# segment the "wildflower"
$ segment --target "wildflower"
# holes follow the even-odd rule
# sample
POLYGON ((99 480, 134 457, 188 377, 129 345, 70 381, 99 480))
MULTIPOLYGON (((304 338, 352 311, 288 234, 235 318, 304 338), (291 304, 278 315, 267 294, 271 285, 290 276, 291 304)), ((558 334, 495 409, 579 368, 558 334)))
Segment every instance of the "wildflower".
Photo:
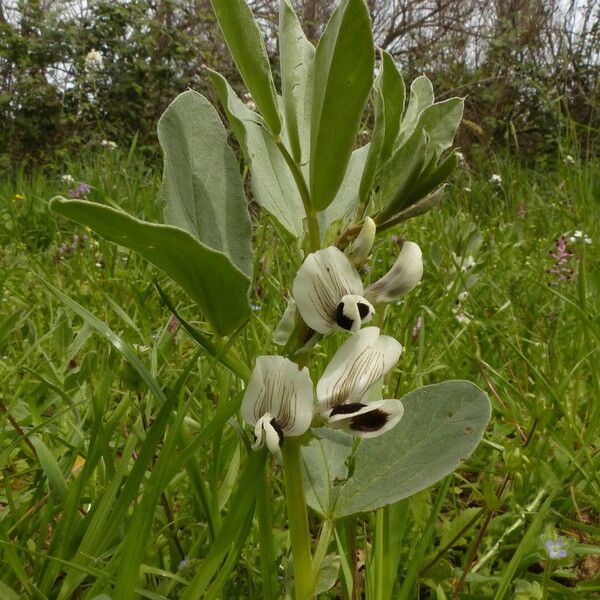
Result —
POLYGON ((502 177, 498 174, 492 174, 489 180, 489 182, 493 184, 498 186, 502 185, 502 177))
POLYGON ((465 156, 462 152, 455 150, 455 152, 454 153, 460 164, 461 163, 465 163, 465 156))
POLYGON ((462 189, 466 192, 470 193, 472 191, 471 187, 467 186, 466 186, 462 189))
POLYGON ((113 141, 103 139, 100 143, 101 146, 106 148, 112 151, 116 149, 118 147, 116 143, 113 141))
POLYGON ((391 369, 400 357, 402 347, 399 342, 390 336, 380 335, 380 330, 376 327, 366 327, 350 338, 339 348, 326 368, 316 387, 320 415, 330 427, 339 428, 358 436, 368 438, 382 434, 394 427, 402 417, 404 409, 402 403, 395 399, 367 401, 374 387, 391 369))
POLYGON ((296 437, 308 431, 313 415, 313 395, 312 382, 307 368, 300 369, 296 364, 281 356, 259 356, 242 400, 241 411, 242 418, 248 423, 254 426, 255 440, 252 449, 261 448, 265 442, 271 452, 276 453, 282 444, 285 436, 296 437))
POLYGON ((375 311, 373 304, 390 302, 413 289, 421 279, 423 271, 422 256, 418 244, 406 241, 395 263, 387 274, 364 290, 359 274, 349 258, 336 247, 331 246, 308 255, 298 272, 293 283, 293 296, 300 314, 309 327, 320 333, 326 334, 331 332, 337 327, 356 333, 362 325, 371 319, 375 311))
POLYGON ((461 272, 464 273, 470 270, 474 267, 476 263, 472 255, 468 255, 464 257, 459 256, 453 253, 453 258, 455 265, 459 267, 461 272))
POLYGON ((463 303, 469 295, 469 292, 465 290, 460 293, 459 294, 455 303, 459 305, 463 303))
POLYGON ((189 559, 186 557, 180 561, 178 565, 177 570, 180 571, 186 568, 189 564, 189 559))
POLYGON ((336 325, 343 329, 355 332, 359 330, 362 323, 369 321, 374 313, 374 308, 363 296, 364 291, 360 276, 351 262, 337 247, 331 246, 322 250, 309 254, 300 268, 293 282, 293 296, 300 314, 309 327, 318 332, 326 334, 334 330, 336 325))
POLYGON ((592 244, 592 239, 588 236, 584 234, 581 230, 576 230, 573 234, 569 239, 569 243, 574 243, 582 239, 585 244, 592 244))
POLYGON ((262 306, 258 304, 250 304, 250 307, 252 311, 260 311, 262 308, 262 306))
POLYGON ((463 312, 458 312, 455 308, 453 311, 455 315, 455 318, 458 323, 467 325, 471 322, 471 318, 470 317, 467 313, 463 312))
POLYGON ((25 200, 25 196, 21 194, 18 193, 13 196, 13 202, 18 202, 23 201, 25 200))
POLYGON ((101 52, 97 50, 93 49, 87 53, 84 60, 85 70, 91 73, 94 72, 101 71, 104 67, 104 58, 101 52))
POLYGON ((65 174, 61 176, 61 181, 64 183, 69 184, 73 184, 75 183, 75 179, 69 174, 65 174))
MULTIPOLYGON (((571 259, 576 255, 568 250, 568 239, 563 235, 555 243, 556 248, 554 252, 550 251, 549 254, 554 260, 554 264, 545 272, 555 276, 549 285, 557 285, 563 281, 569 281, 573 279, 575 272, 571 265, 571 259)), ((575 234, 580 233, 576 231, 575 234)))
POLYGON ((575 160, 572 155, 569 154, 564 157, 564 161, 562 161, 566 164, 574 164, 575 162, 575 160))
POLYGON ((85 182, 80 182, 77 188, 71 189, 67 191, 67 195, 71 198, 80 198, 91 190, 91 186, 85 182))
POLYGON ((544 543, 548 557, 553 560, 567 557, 568 553, 565 546, 565 540, 561 537, 557 537, 554 539, 547 539, 544 543))
POLYGON ((418 316, 412 331, 412 336, 413 342, 416 341, 419 335, 423 325, 423 320, 421 316, 418 316))

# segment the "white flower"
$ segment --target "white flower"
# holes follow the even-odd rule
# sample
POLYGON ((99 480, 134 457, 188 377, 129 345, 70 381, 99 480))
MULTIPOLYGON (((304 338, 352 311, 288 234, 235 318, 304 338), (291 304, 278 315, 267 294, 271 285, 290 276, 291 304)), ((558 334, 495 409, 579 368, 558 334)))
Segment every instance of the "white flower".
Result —
POLYGON ((374 304, 385 303, 391 302, 411 291, 421 280, 423 273, 422 253, 418 245, 413 242, 407 241, 403 245, 400 253, 394 264, 387 274, 367 288, 365 298, 374 304))
POLYGON ((91 49, 87 54, 85 58, 84 63, 86 71, 90 72, 101 71, 104 67, 104 58, 101 52, 97 51, 99 50, 91 49))
POLYGON ((564 163, 567 164, 574 164, 575 162, 575 160, 572 155, 566 155, 564 158, 564 163))
POLYGON ((457 304, 460 304, 465 301, 468 296, 469 296, 469 292, 467 291, 463 291, 458 295, 457 300, 457 304))
POLYGON ((71 184, 75 183, 75 179, 69 174, 65 174, 61 176, 61 180, 62 182, 67 184, 71 184))
POLYGON ((466 313, 462 312, 456 312, 455 315, 457 322, 467 325, 471 322, 471 319, 466 313))
POLYGON ((472 191, 471 187, 467 186, 466 186, 463 188, 465 192, 470 192, 472 191))
POLYGON ((462 152, 455 150, 455 152, 454 152, 457 158, 460 163, 464 163, 465 161, 465 156, 462 152))
POLYGON ((117 148, 117 144, 113 141, 107 140, 105 139, 100 142, 100 146, 107 148, 112 151, 116 149, 117 148))
POLYGON ((372 305, 363 298, 363 286, 358 273, 348 258, 337 247, 331 246, 308 255, 299 270, 293 282, 293 296, 300 314, 307 325, 315 331, 325 334, 332 332, 336 326, 354 332, 358 331, 362 323, 369 321, 374 312, 372 305))
POLYGON ((366 262, 373 245, 376 233, 376 224, 370 217, 366 217, 363 225, 359 233, 350 245, 346 248, 345 253, 354 265, 360 266, 366 262))
POLYGON ((271 452, 276 453, 282 444, 285 435, 292 437, 301 435, 308 430, 313 416, 313 391, 312 382, 307 368, 300 369, 296 364, 281 356, 259 356, 242 400, 241 415, 244 420, 255 427, 254 431, 256 438, 253 449, 260 448, 265 442, 271 452))
POLYGON ((360 330, 361 325, 369 321, 375 312, 372 303, 390 302, 413 289, 421 279, 423 271, 422 256, 418 245, 412 242, 405 242, 400 255, 391 269, 384 277, 370 286, 365 293, 359 274, 348 257, 335 247, 331 246, 308 255, 293 281, 293 296, 300 314, 307 325, 316 331, 325 334, 332 332, 336 326, 354 333, 360 330))
POLYGON ((368 438, 377 436, 393 428, 403 416, 404 407, 399 400, 393 399, 367 401, 366 398, 376 392, 377 384, 391 369, 397 361, 402 351, 402 347, 398 341, 391 337, 382 335, 377 327, 366 327, 350 338, 340 347, 327 367, 317 385, 317 395, 320 413, 330 427, 342 429, 357 436, 368 438))
POLYGON ((489 182, 499 186, 502 184, 502 177, 498 174, 492 174, 489 180, 489 182))
POLYGON ((582 238, 584 235, 582 231, 580 230, 576 230, 575 232, 574 230, 573 237, 576 238, 582 238))
POLYGON ((476 263, 472 255, 468 255, 464 257, 459 256, 452 252, 454 262, 456 266, 460 268, 461 272, 465 272, 473 268, 476 263))

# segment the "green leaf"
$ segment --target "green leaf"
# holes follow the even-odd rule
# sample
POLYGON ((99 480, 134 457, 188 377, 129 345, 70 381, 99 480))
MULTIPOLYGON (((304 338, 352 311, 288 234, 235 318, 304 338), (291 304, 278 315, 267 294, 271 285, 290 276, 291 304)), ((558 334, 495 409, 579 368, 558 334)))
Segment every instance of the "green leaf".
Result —
POLYGON ((423 130, 416 130, 402 147, 397 148, 392 156, 383 167, 378 181, 380 201, 384 206, 380 213, 374 218, 378 224, 385 221, 399 212, 405 207, 409 193, 421 173, 425 160, 428 142, 427 135, 423 130))
POLYGON ((308 162, 310 149, 311 96, 315 49, 311 42, 306 38, 299 21, 289 0, 282 0, 280 8, 279 35, 280 66, 283 107, 288 135, 293 158, 299 165, 308 162))
POLYGON ((464 107, 464 100, 461 98, 451 98, 445 101, 436 103, 424 109, 420 115, 418 121, 417 128, 422 128, 428 133, 432 147, 436 151, 438 156, 445 150, 451 146, 455 135, 462 118, 464 107))
POLYGON ((466 381, 449 381, 443 383, 422 387, 407 394, 403 399, 405 414, 399 424, 389 432, 376 438, 362 440, 353 458, 354 470, 350 479, 341 487, 333 515, 338 518, 360 512, 373 510, 413 495, 438 481, 455 470, 461 461, 470 456, 480 440, 490 417, 491 408, 487 395, 475 385, 466 381))
POLYGON ((60 497, 64 501, 68 492, 67 483, 61 470, 54 456, 41 439, 35 436, 28 437, 36 451, 38 459, 50 486, 60 497))
POLYGON ((349 217, 350 213, 355 209, 359 202, 359 188, 362 175, 369 152, 369 143, 353 152, 350 158, 346 172, 338 191, 334 199, 325 210, 318 214, 320 229, 324 235, 329 226, 337 220, 349 217))
POLYGON ((200 598, 217 572, 223 560, 232 547, 249 514, 254 512, 257 491, 256 483, 261 477, 260 471, 265 468, 266 450, 252 453, 242 475, 239 479, 237 489, 230 502, 230 510, 226 517, 223 521, 217 537, 212 545, 208 554, 199 567, 197 573, 181 596, 181 600, 190 600, 200 598))
POLYGON ((211 0, 212 6, 226 41, 237 67, 261 114, 267 123, 272 134, 276 136, 281 132, 282 124, 277 104, 276 93, 268 57, 261 32, 254 18, 251 10, 245 0, 211 0))
POLYGON ((317 46, 315 58, 311 128, 310 185, 312 203, 316 210, 324 210, 335 197, 344 176, 360 126, 363 113, 373 81, 374 51, 371 24, 367 7, 364 0, 342 0, 334 12, 317 46))
POLYGON ((404 109, 405 89, 403 80, 391 56, 386 51, 381 51, 382 69, 373 86, 373 100, 375 120, 368 156, 360 184, 360 203, 366 203, 378 168, 390 158, 399 131, 402 114, 404 109))
POLYGON ((163 113, 158 124, 158 137, 164 153, 164 173, 161 193, 165 203, 165 223, 186 230, 208 247, 223 252, 242 271, 251 277, 252 267, 251 229, 247 203, 237 161, 233 152, 227 143, 227 135, 217 112, 203 96, 193 91, 186 91, 178 96, 163 113))
POLYGON ((423 75, 416 78, 411 85, 409 101, 408 106, 400 127, 400 131, 394 147, 400 147, 414 131, 419 117, 424 109, 433 104, 434 98, 433 87, 431 81, 423 75))
POLYGON ((402 116, 404 111, 405 95, 405 85, 402 76, 397 67, 391 55, 382 49, 382 74, 381 91, 385 116, 385 132, 384 139, 381 150, 381 156, 382 160, 386 160, 390 157, 401 126, 402 116))
MULTIPOLYGON (((417 183, 410 191, 407 197, 406 206, 411 206, 434 191, 448 179, 458 164, 458 159, 453 151, 448 157, 439 164, 426 172, 421 174, 417 183)), ((437 158, 435 155, 432 160, 437 163, 437 158)))
POLYGON ((154 265, 165 272, 186 291, 199 306, 212 326, 222 335, 229 334, 245 321, 250 314, 248 299, 250 278, 236 267, 223 253, 204 246, 188 232, 173 226, 147 223, 118 210, 95 203, 79 200, 68 200, 58 197, 51 201, 50 206, 53 210, 79 223, 90 227, 105 239, 137 252, 154 265))
POLYGON ((259 116, 245 106, 225 79, 217 72, 207 69, 210 77, 236 138, 239 142, 251 171, 251 182, 254 195, 258 203, 268 211, 296 238, 302 237, 304 212, 301 198, 295 181, 281 152, 270 135, 265 129, 259 116))
POLYGON ((303 478, 307 503, 314 510, 325 518, 329 518, 333 512, 340 487, 345 481, 348 475, 348 468, 346 462, 352 450, 352 438, 347 434, 324 428, 316 431, 320 437, 312 439, 308 445, 302 447, 303 478))

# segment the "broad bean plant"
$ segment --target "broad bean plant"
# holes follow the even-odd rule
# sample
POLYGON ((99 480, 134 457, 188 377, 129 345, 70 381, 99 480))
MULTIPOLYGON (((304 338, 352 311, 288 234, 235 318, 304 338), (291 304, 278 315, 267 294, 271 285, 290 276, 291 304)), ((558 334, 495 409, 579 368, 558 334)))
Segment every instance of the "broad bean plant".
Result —
MULTIPOLYGON (((158 136, 164 155, 164 223, 148 223, 111 206, 60 197, 50 202, 54 211, 88 227, 107 240, 136 252, 169 276, 191 297, 214 336, 195 331, 195 340, 241 379, 244 392, 231 397, 229 410, 247 424, 248 461, 230 511, 211 552, 189 584, 184 598, 199 598, 215 575, 240 527, 258 506, 264 598, 277 598, 284 594, 273 574, 276 568, 269 511, 262 503, 265 470, 281 466, 285 483, 291 571, 288 593, 301 600, 323 592, 337 581, 343 537, 335 525, 355 515, 375 511, 375 574, 369 597, 390 598, 396 571, 385 551, 393 533, 386 529, 390 506, 445 478, 475 449, 490 417, 490 404, 484 392, 467 381, 448 381, 416 389, 398 400, 382 393, 404 348, 376 325, 387 304, 394 303, 420 283, 424 271, 421 248, 406 240, 389 272, 368 286, 361 277, 378 235, 433 208, 458 160, 451 146, 464 109, 461 97, 435 102, 431 81, 420 75, 408 89, 391 55, 375 48, 369 14, 364 0, 340 0, 316 47, 307 39, 289 0, 281 1, 279 28, 279 91, 276 87, 262 34, 245 0, 211 0, 215 15, 252 102, 242 101, 222 74, 206 69, 249 175, 252 198, 281 225, 284 235, 293 240, 304 257, 292 281, 281 281, 282 296, 289 289, 289 304, 265 344, 279 349, 278 354, 261 354, 245 365, 231 343, 252 317, 248 294, 253 282, 252 227, 240 162, 227 142, 227 132, 217 110, 206 98, 190 89, 177 97, 158 121, 158 136), (320 374, 314 353, 331 334, 341 341, 320 374), (365 115, 373 115, 369 143, 363 143, 365 115), (322 525, 309 529, 308 508, 322 525)), ((345 588, 352 589, 352 575, 345 574, 345 588)))

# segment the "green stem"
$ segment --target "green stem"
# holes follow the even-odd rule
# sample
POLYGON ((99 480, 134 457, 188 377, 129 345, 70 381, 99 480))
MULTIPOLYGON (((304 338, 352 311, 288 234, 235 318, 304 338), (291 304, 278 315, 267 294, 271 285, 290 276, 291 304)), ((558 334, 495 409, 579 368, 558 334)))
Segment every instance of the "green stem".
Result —
POLYGON ((376 510, 375 554, 375 589, 374 598, 379 600, 384 598, 384 584, 385 577, 384 570, 385 560, 384 551, 386 530, 384 508, 376 510))
POLYGON ((332 520, 325 520, 323 524, 312 565, 314 583, 316 583, 324 558, 325 559, 334 529, 334 524, 332 520))
POLYGON ((308 524, 308 515, 303 486, 301 464, 300 446, 297 440, 293 438, 287 438, 284 442, 282 449, 283 462, 285 478, 287 507, 288 511, 289 530, 293 560, 295 591, 295 600, 307 600, 311 597, 313 588, 312 561, 310 543, 310 536, 308 524))
POLYGON ((316 213, 311 203, 310 192, 299 165, 294 160, 288 151, 281 139, 277 139, 276 144, 283 156, 293 176, 301 198, 306 216, 308 229, 310 250, 314 252, 320 249, 320 237, 319 226, 316 213))

